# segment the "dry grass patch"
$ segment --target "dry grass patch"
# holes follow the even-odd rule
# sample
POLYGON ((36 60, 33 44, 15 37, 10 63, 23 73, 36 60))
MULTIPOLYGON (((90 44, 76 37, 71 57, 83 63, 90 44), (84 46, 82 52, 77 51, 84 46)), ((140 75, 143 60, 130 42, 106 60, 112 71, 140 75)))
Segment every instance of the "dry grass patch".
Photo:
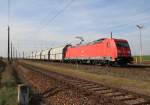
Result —
POLYGON ((17 105, 17 85, 15 80, 13 76, 12 77, 12 72, 10 67, 7 66, 5 70, 2 74, 2 83, 0 89, 0 105, 17 105))

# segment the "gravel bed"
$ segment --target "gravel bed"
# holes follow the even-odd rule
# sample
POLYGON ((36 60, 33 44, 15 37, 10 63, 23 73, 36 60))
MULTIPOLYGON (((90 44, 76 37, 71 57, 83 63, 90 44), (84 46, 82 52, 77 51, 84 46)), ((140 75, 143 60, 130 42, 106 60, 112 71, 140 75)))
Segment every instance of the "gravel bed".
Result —
POLYGON ((50 78, 40 74, 40 73, 29 70, 19 65, 16 68, 17 73, 25 78, 25 79, 36 93, 37 94, 32 95, 32 99, 31 104, 33 105, 37 104, 35 105, 119 105, 119 103, 111 103, 111 100, 108 99, 100 96, 97 96, 91 93, 91 94, 88 93, 80 90, 76 88, 70 87, 52 78, 50 78))

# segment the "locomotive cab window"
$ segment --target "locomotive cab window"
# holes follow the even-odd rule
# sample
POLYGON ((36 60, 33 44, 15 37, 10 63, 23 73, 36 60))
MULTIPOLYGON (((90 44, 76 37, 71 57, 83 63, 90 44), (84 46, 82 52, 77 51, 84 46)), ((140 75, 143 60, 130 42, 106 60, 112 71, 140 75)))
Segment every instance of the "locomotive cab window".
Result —
POLYGON ((116 46, 119 47, 129 47, 129 44, 126 42, 116 42, 116 46))

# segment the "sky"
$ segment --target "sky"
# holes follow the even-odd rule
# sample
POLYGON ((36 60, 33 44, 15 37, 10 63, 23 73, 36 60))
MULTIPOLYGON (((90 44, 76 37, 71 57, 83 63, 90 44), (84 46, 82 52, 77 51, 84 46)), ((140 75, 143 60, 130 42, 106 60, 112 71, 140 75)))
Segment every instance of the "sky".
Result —
MULTIPOLYGON (((99 39, 100 38, 109 38, 112 31, 114 38, 119 38, 128 40, 132 51, 132 55, 140 55, 140 42, 139 31, 136 25, 144 25, 144 28, 142 30, 142 42, 143 54, 150 55, 150 8, 149 3, 150 5, 150 0, 10 0, 10 17, 9 21, 10 29, 10 38, 12 43, 15 50, 17 49, 21 56, 23 51, 27 55, 34 51, 40 51, 41 49, 45 49, 70 43, 75 44, 79 43, 79 40, 74 37, 79 36, 84 38, 85 42, 84 43, 99 39)), ((8 0, 0 0, 0 56, 7 56, 7 37, 8 15, 8 0)))

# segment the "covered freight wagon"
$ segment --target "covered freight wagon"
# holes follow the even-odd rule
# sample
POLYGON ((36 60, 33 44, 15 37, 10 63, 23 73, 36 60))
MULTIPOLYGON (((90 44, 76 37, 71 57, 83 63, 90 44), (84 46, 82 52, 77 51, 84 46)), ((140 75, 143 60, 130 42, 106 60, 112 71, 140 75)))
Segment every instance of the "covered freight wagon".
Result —
POLYGON ((41 60, 49 60, 49 57, 51 48, 49 49, 43 50, 41 54, 41 60))
POLYGON ((63 45, 65 46, 56 47, 52 48, 50 52, 50 60, 57 61, 63 61, 64 60, 65 52, 66 54, 66 49, 68 45, 63 45))
POLYGON ((36 59, 39 60, 41 59, 41 51, 40 51, 36 53, 36 59))

